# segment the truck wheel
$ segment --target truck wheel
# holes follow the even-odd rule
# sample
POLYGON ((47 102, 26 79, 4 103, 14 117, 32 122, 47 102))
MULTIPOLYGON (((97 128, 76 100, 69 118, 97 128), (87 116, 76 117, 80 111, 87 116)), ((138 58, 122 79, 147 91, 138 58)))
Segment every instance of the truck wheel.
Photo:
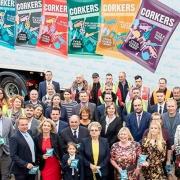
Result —
POLYGON ((25 83, 23 81, 16 79, 13 77, 7 77, 3 79, 1 83, 1 87, 5 89, 4 90, 8 97, 10 97, 17 94, 24 96, 26 91, 26 89, 22 87, 25 87, 25 83))

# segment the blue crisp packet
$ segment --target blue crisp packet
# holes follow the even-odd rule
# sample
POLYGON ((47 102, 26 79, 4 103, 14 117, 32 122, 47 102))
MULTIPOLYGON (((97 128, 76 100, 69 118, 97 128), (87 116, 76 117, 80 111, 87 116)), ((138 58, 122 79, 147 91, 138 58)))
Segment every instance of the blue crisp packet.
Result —
POLYGON ((0 145, 1 145, 5 144, 5 138, 0 138, 0 145))
POLYGON ((53 154, 54 149, 52 148, 48 148, 50 149, 46 149, 46 154, 44 155, 50 156, 54 155, 53 154))
POLYGON ((173 166, 170 164, 166 165, 165 167, 167 174, 171 174, 172 172, 173 166))
POLYGON ((138 159, 138 165, 142 165, 145 161, 146 162, 147 155, 141 154, 138 159))
POLYGON ((78 159, 75 159, 71 160, 70 168, 78 169, 77 168, 79 160, 78 159))
POLYGON ((29 174, 37 174, 39 170, 39 166, 32 166, 34 167, 29 170, 29 174))
POLYGON ((76 144, 77 149, 79 149, 81 144, 79 143, 80 144, 76 144))
POLYGON ((127 170, 121 170, 120 173, 120 180, 128 180, 128 175, 127 170))
POLYGON ((97 169, 97 173, 98 173, 100 177, 102 177, 102 173, 101 173, 100 169, 97 169))

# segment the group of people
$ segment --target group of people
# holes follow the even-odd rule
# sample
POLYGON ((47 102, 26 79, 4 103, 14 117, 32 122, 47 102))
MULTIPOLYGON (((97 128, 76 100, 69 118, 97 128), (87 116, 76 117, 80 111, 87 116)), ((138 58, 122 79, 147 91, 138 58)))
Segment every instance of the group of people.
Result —
POLYGON ((65 90, 61 94, 59 82, 53 81, 52 71, 45 72, 45 80, 39 83, 39 90, 33 89, 30 91, 28 100, 18 94, 11 97, 7 97, 3 88, 0 88, 0 175, 2 180, 8 180, 12 173, 16 180, 36 180, 40 178, 44 180, 113 180, 122 179, 137 180, 142 177, 146 180, 158 180, 180 178, 180 87, 175 87, 171 90, 167 88, 167 80, 160 77, 157 89, 150 93, 150 88, 143 85, 142 77, 138 75, 134 77, 134 85, 130 85, 126 78, 126 72, 119 72, 119 82, 114 83, 112 74, 106 74, 106 79, 105 83, 100 83, 100 78, 98 73, 92 73, 92 85, 88 83, 81 74, 77 75, 75 80, 70 88, 65 90))

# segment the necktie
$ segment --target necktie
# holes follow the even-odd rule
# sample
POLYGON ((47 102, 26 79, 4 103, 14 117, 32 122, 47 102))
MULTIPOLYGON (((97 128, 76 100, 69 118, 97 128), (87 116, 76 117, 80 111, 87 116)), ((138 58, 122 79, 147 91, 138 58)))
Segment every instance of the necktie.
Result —
POLYGON ((162 106, 160 106, 159 109, 159 113, 162 114, 162 106))
POLYGON ((137 121, 138 127, 139 129, 141 119, 141 115, 139 113, 138 116, 137 121))
POLYGON ((78 131, 74 130, 73 135, 73 136, 76 140, 77 137, 76 131, 77 132, 78 131))

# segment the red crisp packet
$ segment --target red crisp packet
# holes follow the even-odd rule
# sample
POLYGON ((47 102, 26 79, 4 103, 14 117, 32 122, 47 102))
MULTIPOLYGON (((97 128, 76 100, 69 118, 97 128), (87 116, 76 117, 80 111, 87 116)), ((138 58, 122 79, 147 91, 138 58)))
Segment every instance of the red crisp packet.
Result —
POLYGON ((67 6, 67 2, 64 0, 43 0, 42 9, 42 20, 39 33, 37 47, 47 51, 54 54, 67 56, 67 43, 68 23, 67 6))

